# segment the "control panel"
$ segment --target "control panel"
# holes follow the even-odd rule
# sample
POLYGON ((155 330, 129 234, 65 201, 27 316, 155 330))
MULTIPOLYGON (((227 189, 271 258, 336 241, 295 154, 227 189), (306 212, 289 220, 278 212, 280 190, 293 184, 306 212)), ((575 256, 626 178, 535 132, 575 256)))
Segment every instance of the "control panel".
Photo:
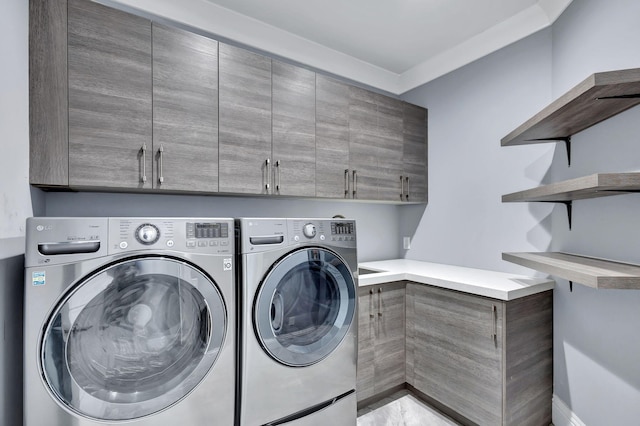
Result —
POLYGON ((335 243, 341 243, 338 245, 347 246, 355 245, 356 237, 355 221, 351 220, 308 219, 288 219, 289 227, 289 241, 292 243, 314 243, 323 244, 328 242, 335 243))
POLYGON ((126 251, 149 249, 166 249, 187 252, 214 254, 231 254, 233 247, 233 238, 228 231, 233 225, 232 220, 165 218, 109 218, 109 252, 114 253, 126 251))

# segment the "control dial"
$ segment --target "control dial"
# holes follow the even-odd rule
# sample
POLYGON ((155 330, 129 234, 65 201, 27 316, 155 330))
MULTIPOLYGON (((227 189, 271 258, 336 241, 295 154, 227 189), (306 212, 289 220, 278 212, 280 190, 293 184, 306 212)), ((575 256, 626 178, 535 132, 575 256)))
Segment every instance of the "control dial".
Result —
POLYGON ((160 231, 155 225, 147 223, 141 225, 136 229, 135 234, 136 239, 142 244, 149 245, 153 244, 159 240, 160 236, 160 231))
POLYGON ((308 238, 312 238, 316 236, 316 229, 315 225, 311 223, 308 223, 303 226, 303 234, 308 238))

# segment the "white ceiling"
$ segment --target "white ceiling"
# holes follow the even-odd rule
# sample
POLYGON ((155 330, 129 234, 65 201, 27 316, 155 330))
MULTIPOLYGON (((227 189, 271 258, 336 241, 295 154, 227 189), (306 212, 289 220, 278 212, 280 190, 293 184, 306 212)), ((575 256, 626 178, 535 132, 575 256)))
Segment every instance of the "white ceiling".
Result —
POLYGON ((308 0, 186 0, 178 2, 171 0, 114 0, 120 3, 166 17, 279 56, 396 94, 401 94, 516 41, 552 24, 572 0, 308 0))

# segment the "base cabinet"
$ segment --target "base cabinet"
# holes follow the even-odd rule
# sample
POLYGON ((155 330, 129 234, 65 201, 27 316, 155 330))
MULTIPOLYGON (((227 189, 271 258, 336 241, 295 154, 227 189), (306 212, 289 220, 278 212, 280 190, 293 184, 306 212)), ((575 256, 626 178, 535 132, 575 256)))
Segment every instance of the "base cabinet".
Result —
POLYGON ((358 307, 359 311, 358 318, 359 322, 357 378, 357 398, 359 402, 405 383, 405 282, 395 282, 378 286, 363 287, 359 289, 358 307))
POLYGON ((549 425, 551 420, 552 376, 552 292, 550 291, 506 302, 410 282, 407 286, 406 377, 407 383, 440 405, 459 416, 463 422, 481 425, 549 425))

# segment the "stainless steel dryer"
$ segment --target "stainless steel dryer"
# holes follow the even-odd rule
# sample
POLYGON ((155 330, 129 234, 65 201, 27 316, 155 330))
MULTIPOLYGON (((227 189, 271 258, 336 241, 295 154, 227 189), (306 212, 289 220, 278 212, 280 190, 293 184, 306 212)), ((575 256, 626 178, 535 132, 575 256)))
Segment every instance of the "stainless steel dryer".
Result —
POLYGON ((240 336, 240 425, 352 426, 356 425, 356 370, 357 348, 356 283, 354 278, 357 266, 355 221, 349 220, 303 219, 263 219, 248 218, 236 220, 239 232, 242 293, 240 336))
POLYGON ((26 426, 92 426, 125 423, 132 426, 205 425, 233 426, 235 415, 235 350, 236 330, 233 219, 189 218, 31 218, 27 220, 26 243, 24 417, 26 426))

